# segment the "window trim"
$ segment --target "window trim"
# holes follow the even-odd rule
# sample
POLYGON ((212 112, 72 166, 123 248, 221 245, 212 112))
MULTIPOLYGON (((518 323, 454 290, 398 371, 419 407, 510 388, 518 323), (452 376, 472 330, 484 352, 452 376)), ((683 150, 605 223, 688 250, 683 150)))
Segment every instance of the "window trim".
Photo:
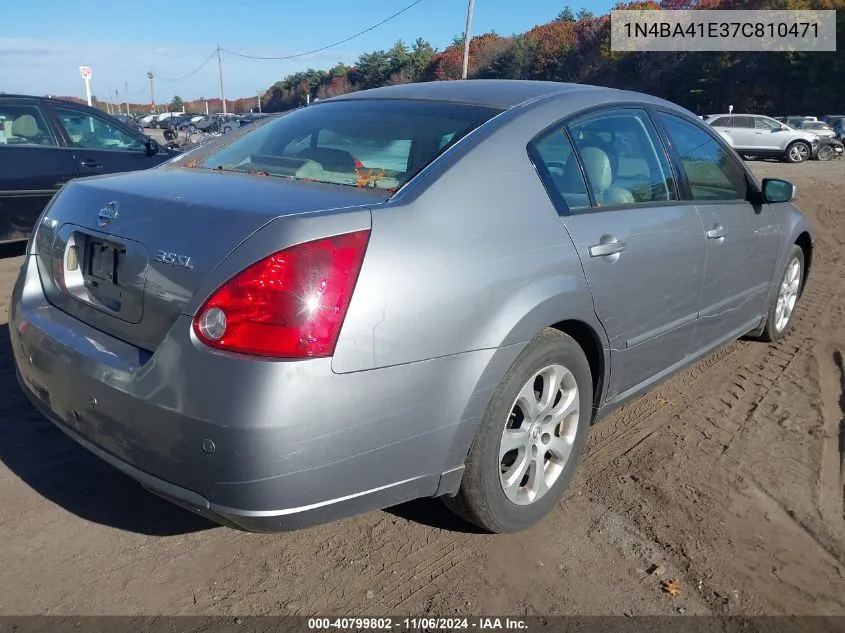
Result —
POLYGON ((717 144, 725 150, 730 158, 745 176, 747 188, 745 199, 717 200, 693 200, 691 188, 686 170, 683 166, 683 162, 661 117, 656 117, 659 123, 660 131, 665 137, 670 152, 682 171, 681 172, 687 197, 685 201, 697 205, 729 204, 741 201, 745 201, 757 206, 762 199, 762 192, 759 184, 751 171, 734 150, 723 138, 705 123, 692 117, 684 112, 658 105, 652 107, 655 113, 669 115, 687 122, 711 137, 717 144))
POLYGON ((691 202, 683 197, 688 191, 685 172, 678 172, 678 165, 673 162, 674 153, 670 148, 667 135, 663 134, 663 129, 659 121, 655 119, 652 103, 624 101, 590 106, 571 113, 557 120, 544 128, 530 139, 526 147, 528 155, 550 199, 561 217, 635 208, 656 208, 672 206, 686 206, 691 202), (618 204, 603 206, 597 206, 594 193, 578 150, 571 136, 569 128, 570 123, 586 116, 621 110, 636 110, 644 112, 652 124, 667 158, 675 183, 678 199, 674 200, 645 202, 633 204, 618 204), (591 205, 572 210, 554 185, 550 174, 536 149, 536 143, 555 130, 563 131, 572 148, 580 172, 585 184, 591 205))
POLYGON ((54 122, 55 127, 60 129, 65 148, 76 151, 95 151, 145 153, 144 143, 144 139, 137 134, 129 130, 123 123, 116 119, 113 122, 103 118, 96 112, 91 112, 86 108, 74 107, 75 104, 57 103, 52 103, 45 107, 49 112, 54 122), (70 136, 61 121, 58 110, 63 110, 76 112, 83 116, 90 116, 101 120, 108 125, 117 128, 129 136, 135 138, 141 142, 141 147, 138 149, 124 148, 85 148, 74 145, 70 136))

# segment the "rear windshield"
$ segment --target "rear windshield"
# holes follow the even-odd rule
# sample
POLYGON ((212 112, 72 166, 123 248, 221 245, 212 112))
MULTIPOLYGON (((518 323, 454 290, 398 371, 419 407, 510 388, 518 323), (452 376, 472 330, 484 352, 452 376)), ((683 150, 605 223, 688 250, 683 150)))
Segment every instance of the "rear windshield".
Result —
POLYGON ((204 158, 198 167, 285 177, 341 185, 395 190, 407 182, 447 148, 497 114, 501 110, 471 105, 437 102, 390 100, 350 100, 309 106, 280 117, 258 128, 204 158))

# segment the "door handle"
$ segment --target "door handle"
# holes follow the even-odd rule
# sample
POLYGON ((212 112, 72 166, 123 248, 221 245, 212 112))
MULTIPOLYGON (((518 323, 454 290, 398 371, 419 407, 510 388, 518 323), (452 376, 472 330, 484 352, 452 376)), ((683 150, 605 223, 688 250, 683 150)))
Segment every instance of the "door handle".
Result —
POLYGON ((93 159, 83 159, 80 163, 83 167, 96 168, 102 167, 102 164, 97 161, 93 159))
POLYGON ((616 255, 625 251, 627 246, 624 242, 614 241, 608 241, 589 247, 589 255, 592 257, 600 257, 616 255))
POLYGON ((710 239, 720 239, 725 237, 726 233, 725 229, 721 225, 717 224, 713 228, 706 231, 706 237, 710 239))

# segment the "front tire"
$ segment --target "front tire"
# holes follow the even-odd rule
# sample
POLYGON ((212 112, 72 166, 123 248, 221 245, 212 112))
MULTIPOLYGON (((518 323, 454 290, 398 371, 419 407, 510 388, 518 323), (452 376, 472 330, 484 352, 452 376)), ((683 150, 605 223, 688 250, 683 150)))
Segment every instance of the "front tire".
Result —
POLYGON ((800 295, 804 279, 805 263, 803 250, 798 245, 792 245, 788 256, 786 268, 778 284, 776 293, 767 313, 765 326, 759 339, 768 342, 774 342, 784 337, 788 331, 797 301, 800 295))
POLYGON ((811 154, 811 148, 805 141, 795 141, 788 146, 785 155, 785 160, 790 163, 801 163, 807 160, 811 154))
POLYGON ((495 533, 516 532, 539 522, 556 505, 571 481, 585 443, 591 419, 593 391, 590 367, 584 352, 575 340, 560 331, 547 328, 521 352, 500 383, 483 416, 468 454, 460 489, 456 497, 442 499, 451 510, 484 530, 495 533))
POLYGON ((833 159, 835 155, 835 152, 832 146, 827 145, 820 147, 817 153, 817 159, 820 161, 829 161, 833 159))

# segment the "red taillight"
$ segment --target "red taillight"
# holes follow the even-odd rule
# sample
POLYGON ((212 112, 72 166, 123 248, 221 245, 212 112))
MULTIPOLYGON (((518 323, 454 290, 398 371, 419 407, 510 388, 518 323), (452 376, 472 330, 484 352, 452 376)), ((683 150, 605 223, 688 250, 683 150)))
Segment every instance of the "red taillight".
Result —
POLYGON ((196 335, 205 345, 228 351, 280 358, 302 358, 325 357, 333 354, 360 270, 369 237, 369 231, 365 230, 296 245, 272 255, 247 268, 218 289, 197 313, 192 326, 196 335))
POLYGON ((354 164, 356 169, 360 169, 364 168, 364 166, 362 162, 358 159, 353 157, 354 164))

